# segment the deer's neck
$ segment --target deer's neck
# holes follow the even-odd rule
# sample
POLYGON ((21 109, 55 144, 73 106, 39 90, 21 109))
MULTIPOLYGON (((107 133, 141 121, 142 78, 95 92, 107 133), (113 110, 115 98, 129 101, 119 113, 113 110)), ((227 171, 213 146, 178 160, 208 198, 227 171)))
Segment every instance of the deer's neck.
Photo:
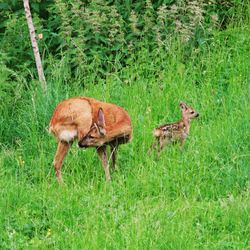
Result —
POLYGON ((186 134, 189 134, 190 124, 190 120, 186 118, 185 119, 183 116, 182 121, 184 125, 184 130, 186 134))

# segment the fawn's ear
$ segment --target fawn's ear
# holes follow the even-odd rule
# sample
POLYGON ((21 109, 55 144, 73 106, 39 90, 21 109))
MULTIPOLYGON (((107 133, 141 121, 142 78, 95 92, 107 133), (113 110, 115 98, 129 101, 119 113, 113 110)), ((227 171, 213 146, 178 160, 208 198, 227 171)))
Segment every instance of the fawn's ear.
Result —
POLYGON ((102 108, 99 108, 98 112, 97 123, 98 130, 101 136, 102 134, 102 136, 106 135, 105 124, 105 120, 104 113, 102 108))
POLYGON ((186 110, 188 108, 186 104, 184 102, 180 102, 180 107, 182 110, 186 110))

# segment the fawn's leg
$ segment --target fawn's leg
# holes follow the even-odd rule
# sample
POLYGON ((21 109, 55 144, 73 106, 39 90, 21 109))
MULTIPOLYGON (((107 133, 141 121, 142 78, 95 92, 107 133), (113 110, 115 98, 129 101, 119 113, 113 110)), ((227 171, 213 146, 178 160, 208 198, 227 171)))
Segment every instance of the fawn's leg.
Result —
POLYGON ((185 139, 181 139, 180 142, 180 150, 183 151, 185 142, 185 139))
POLYGON ((158 147, 156 146, 159 146, 159 139, 160 138, 156 137, 155 136, 153 144, 151 146, 148 151, 148 154, 151 154, 153 150, 154 150, 158 147))
POLYGON ((57 178, 59 183, 61 183, 62 182, 61 171, 62 164, 65 157, 69 149, 72 144, 72 142, 68 142, 60 141, 59 140, 56 153, 54 158, 54 162, 53 162, 56 173, 57 178))
POLYGON ((110 173, 108 167, 108 163, 106 149, 106 145, 104 145, 102 146, 97 148, 97 151, 99 158, 101 161, 105 172, 106 180, 109 181, 111 180, 110 173))
POLYGON ((151 154, 153 150, 157 147, 158 142, 156 138, 155 138, 153 143, 150 147, 148 151, 149 154, 151 154))
POLYGON ((164 147, 168 142, 169 141, 165 138, 161 138, 160 136, 159 140, 158 155, 158 159, 160 156, 160 154, 164 147))
POLYGON ((110 144, 111 154, 112 163, 111 167, 112 165, 112 170, 115 170, 116 158, 116 156, 118 148, 118 143, 113 143, 115 144, 110 144))

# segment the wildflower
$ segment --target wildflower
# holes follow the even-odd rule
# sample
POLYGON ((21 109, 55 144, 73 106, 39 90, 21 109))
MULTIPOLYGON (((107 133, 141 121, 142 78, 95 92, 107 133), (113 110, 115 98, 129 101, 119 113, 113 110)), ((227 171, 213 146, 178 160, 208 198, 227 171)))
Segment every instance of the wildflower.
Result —
POLYGON ((51 229, 49 228, 47 232, 46 237, 50 237, 51 235, 51 229))
POLYGON ((37 37, 38 37, 39 40, 42 40, 43 38, 43 34, 41 33, 39 33, 37 37))

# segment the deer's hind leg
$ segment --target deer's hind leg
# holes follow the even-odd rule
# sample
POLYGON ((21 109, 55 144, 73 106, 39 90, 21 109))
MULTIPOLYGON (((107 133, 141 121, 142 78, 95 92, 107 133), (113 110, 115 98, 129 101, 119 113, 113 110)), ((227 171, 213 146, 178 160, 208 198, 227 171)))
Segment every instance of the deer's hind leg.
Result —
POLYGON ((84 143, 83 142, 85 137, 88 133, 90 131, 92 120, 84 120, 86 121, 82 121, 81 126, 78 126, 77 132, 78 146, 81 147, 79 148, 84 147, 84 143))
POLYGON ((56 173, 57 178, 59 183, 61 183, 62 182, 61 169, 63 161, 66 155, 69 150, 69 149, 72 144, 72 142, 59 141, 58 144, 56 153, 54 158, 54 162, 53 162, 56 173))
POLYGON ((91 127, 92 121, 93 120, 88 120, 84 121, 82 124, 81 122, 81 126, 78 126, 77 131, 77 138, 79 143, 81 143, 81 141, 88 133, 91 127))

